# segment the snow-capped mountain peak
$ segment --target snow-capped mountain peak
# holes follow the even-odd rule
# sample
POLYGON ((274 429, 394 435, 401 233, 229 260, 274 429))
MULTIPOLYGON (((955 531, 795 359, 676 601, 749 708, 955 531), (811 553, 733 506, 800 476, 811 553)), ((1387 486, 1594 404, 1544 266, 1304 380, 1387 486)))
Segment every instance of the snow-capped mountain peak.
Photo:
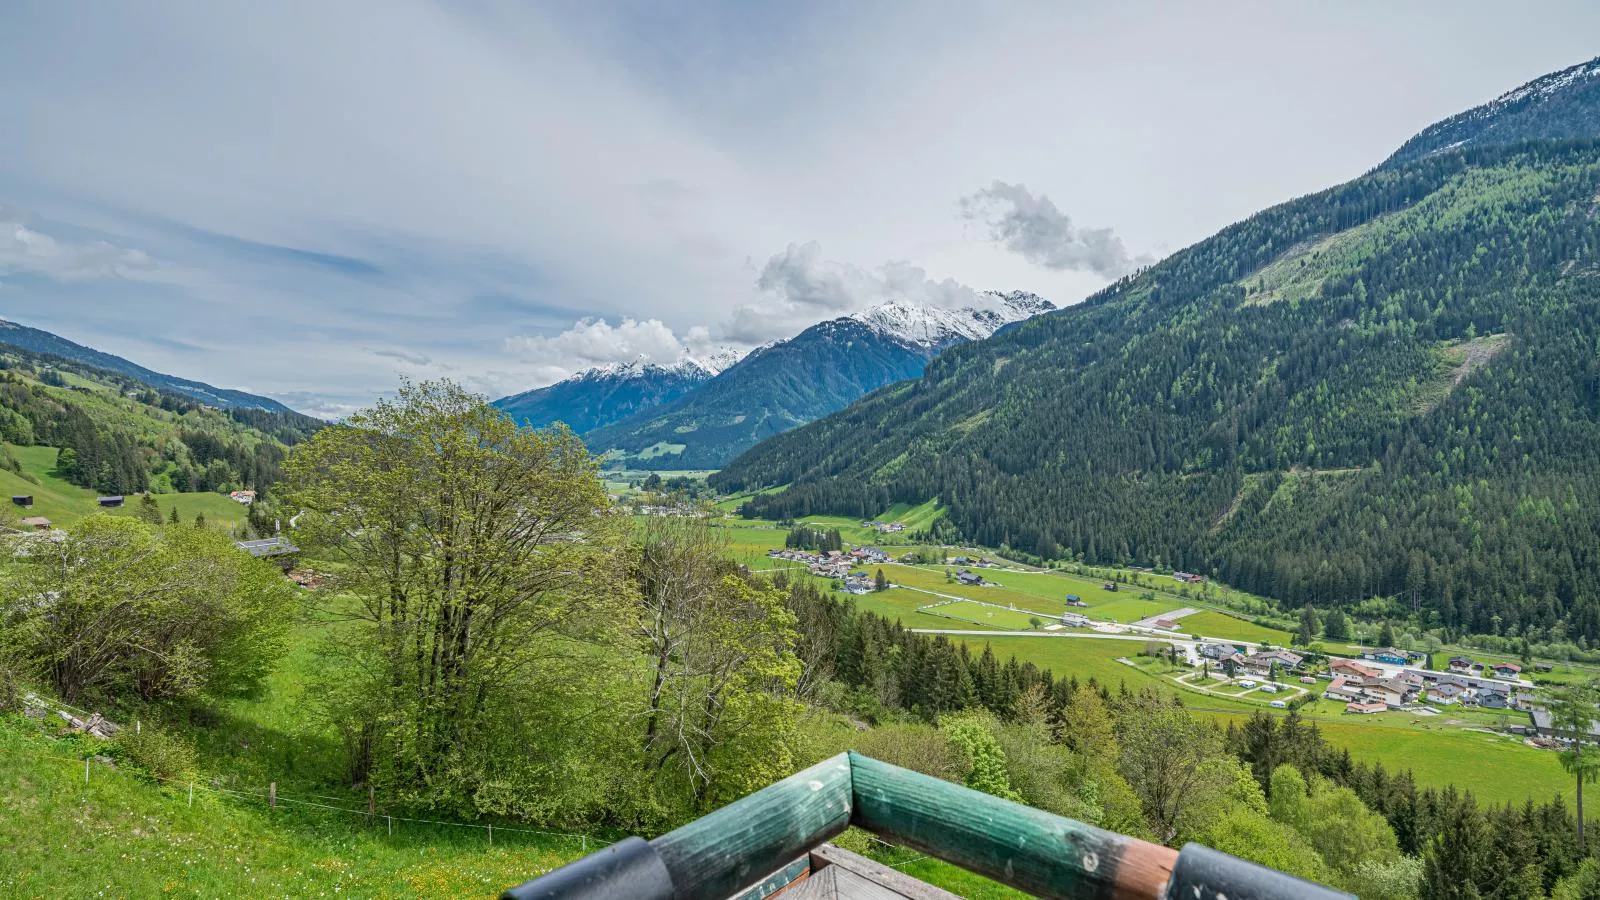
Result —
POLYGON ((918 305, 902 300, 892 300, 849 317, 881 335, 907 344, 925 347, 942 346, 966 340, 979 340, 987 337, 1003 326, 1055 308, 1050 302, 1026 292, 999 293, 987 292, 983 295, 986 305, 952 310, 918 305))

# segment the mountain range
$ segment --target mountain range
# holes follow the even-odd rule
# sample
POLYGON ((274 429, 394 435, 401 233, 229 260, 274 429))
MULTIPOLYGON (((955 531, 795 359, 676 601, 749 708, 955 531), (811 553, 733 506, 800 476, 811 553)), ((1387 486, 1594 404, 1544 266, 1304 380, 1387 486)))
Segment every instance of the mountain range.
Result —
POLYGON ((724 357, 711 361, 684 360, 671 365, 637 363, 592 369, 555 384, 494 402, 519 420, 537 427, 561 420, 580 433, 593 452, 611 454, 633 465, 671 469, 717 468, 761 440, 836 411, 869 392, 890 383, 919 376, 930 358, 954 344, 984 338, 1007 326, 1055 308, 1048 301, 1024 292, 982 294, 982 305, 949 311, 896 300, 814 325, 794 337, 759 347, 729 366, 724 357))
POLYGON ((1600 59, 1552 74, 1421 132, 1382 165, 1351 182, 1264 210, 1071 307, 940 353, 918 379, 886 386, 837 413, 765 441, 710 478, 724 492, 783 487, 748 498, 746 515, 780 518, 826 513, 872 517, 892 503, 940 502, 934 536, 1008 547, 1026 557, 1178 567, 1300 605, 1396 604, 1447 630, 1533 639, 1600 641, 1600 361, 1600 65, 1600 59))
POLYGON ((258 409, 281 413, 294 413, 292 409, 275 400, 241 391, 220 388, 204 383, 156 372, 117 356, 87 347, 48 332, 0 319, 0 343, 33 352, 58 357, 110 372, 121 374, 153 387, 190 397, 212 407, 224 409, 258 409))
POLYGON ((591 368, 554 384, 499 399, 493 403, 524 425, 541 428, 560 421, 580 434, 643 411, 663 406, 708 381, 739 358, 735 351, 700 360, 687 358, 668 364, 659 364, 643 359, 591 368))

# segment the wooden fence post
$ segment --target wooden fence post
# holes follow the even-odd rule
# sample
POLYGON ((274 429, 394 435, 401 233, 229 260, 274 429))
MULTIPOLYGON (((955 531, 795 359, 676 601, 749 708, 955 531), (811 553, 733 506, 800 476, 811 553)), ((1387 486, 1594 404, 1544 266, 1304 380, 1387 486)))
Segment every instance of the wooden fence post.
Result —
POLYGON ((90 761, 87 757, 84 762, 85 766, 85 785, 89 784, 90 774, 90 761))
POLYGON ((269 808, 275 808, 276 804, 276 781, 269 783, 269 791, 268 795, 269 803, 269 808))
POLYGON ((193 801, 193 790, 194 788, 192 780, 189 785, 188 798, 188 806, 192 809, 193 801))
POLYGON ((369 784, 368 813, 369 826, 373 822, 375 814, 375 787, 369 784))
POLYGON ((487 826, 488 830, 488 841, 491 848, 493 844, 492 833, 492 822, 487 826))

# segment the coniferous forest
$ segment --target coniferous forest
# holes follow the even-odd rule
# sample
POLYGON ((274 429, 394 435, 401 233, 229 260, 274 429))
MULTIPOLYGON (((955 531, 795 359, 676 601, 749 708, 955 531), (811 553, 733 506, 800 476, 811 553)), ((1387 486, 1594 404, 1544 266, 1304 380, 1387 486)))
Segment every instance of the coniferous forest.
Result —
POLYGON ((934 361, 922 379, 887 387, 839 414, 757 447, 712 479, 724 491, 789 483, 789 489, 752 498, 744 510, 751 515, 872 514, 888 503, 940 499, 954 528, 967 539, 1048 558, 1163 565, 1208 573, 1291 606, 1344 606, 1375 595, 1406 597, 1434 625, 1482 634, 1560 628, 1591 642, 1600 639, 1600 586, 1585 576, 1600 554, 1600 180, 1600 145, 1577 141, 1469 148, 1377 169, 1353 182, 1267 210, 1062 312, 1038 318, 986 342, 952 349, 934 361))

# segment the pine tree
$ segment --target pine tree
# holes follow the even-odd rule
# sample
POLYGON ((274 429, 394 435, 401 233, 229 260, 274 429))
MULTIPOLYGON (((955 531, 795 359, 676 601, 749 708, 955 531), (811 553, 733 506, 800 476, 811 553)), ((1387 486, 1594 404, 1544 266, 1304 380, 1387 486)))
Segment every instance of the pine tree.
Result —
POLYGON ((1298 628, 1295 637, 1295 642, 1300 646, 1306 646, 1314 642, 1319 623, 1315 610, 1310 604, 1306 604, 1301 613, 1298 628))
POLYGON ((1331 641, 1343 641, 1349 639, 1349 623, 1348 619, 1342 610, 1336 608, 1329 613, 1324 624, 1324 637, 1331 641))
POLYGON ((197 528, 202 528, 206 527, 206 520, 203 512, 197 514, 194 520, 194 526, 197 528))
POLYGON ((1385 620, 1381 627, 1378 639, 1378 645, 1385 648, 1394 646, 1396 638, 1392 627, 1389 621, 1385 620))
POLYGON ((889 583, 883 570, 880 568, 876 571, 875 580, 875 591, 883 591, 889 588, 889 583))
POLYGON ((138 511, 138 516, 141 520, 153 525, 160 526, 163 522, 163 518, 156 500, 150 493, 144 493, 141 498, 138 511))
POLYGON ((170 524, 180 524, 181 519, 177 508, 175 504, 171 509, 167 518, 167 522, 170 524))

